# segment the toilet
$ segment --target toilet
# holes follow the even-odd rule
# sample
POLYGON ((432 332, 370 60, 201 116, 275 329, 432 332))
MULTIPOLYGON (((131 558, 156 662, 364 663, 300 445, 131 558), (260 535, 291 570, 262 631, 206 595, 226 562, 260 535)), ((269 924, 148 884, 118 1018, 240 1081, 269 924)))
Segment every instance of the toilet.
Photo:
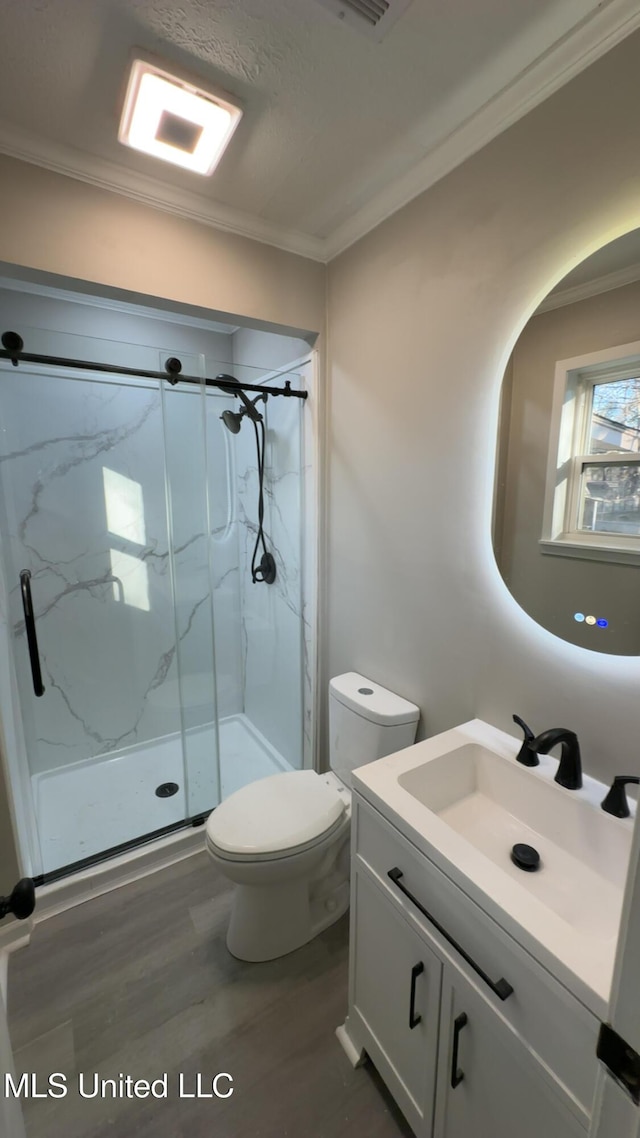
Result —
POLYGON ((349 907, 349 845, 351 814, 351 770, 411 745, 415 739, 420 708, 410 702, 352 671, 329 681, 330 772, 321 774, 311 770, 284 772, 255 781, 231 795, 211 813, 206 824, 206 848, 216 866, 236 887, 227 938, 228 950, 238 959, 255 962, 273 959, 299 948, 337 920, 349 907))

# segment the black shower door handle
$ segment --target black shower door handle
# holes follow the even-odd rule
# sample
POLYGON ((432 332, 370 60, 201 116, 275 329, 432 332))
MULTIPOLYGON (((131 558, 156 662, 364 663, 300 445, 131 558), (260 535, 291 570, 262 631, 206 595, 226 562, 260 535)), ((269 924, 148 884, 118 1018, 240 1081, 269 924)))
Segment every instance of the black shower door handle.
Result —
POLYGON ((27 640, 31 669, 34 692, 37 697, 41 697, 46 692, 42 679, 37 637, 31 592, 31 570, 25 569, 20 572, 20 582, 27 640))

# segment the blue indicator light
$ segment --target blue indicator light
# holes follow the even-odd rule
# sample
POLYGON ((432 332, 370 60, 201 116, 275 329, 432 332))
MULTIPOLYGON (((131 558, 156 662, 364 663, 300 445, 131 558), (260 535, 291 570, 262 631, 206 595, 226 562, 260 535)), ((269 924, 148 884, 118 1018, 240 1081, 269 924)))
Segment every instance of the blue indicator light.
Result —
POLYGON ((574 619, 575 621, 580 623, 585 621, 585 615, 582 613, 578 612, 574 614, 574 619))
POLYGON ((608 626, 608 620, 607 620, 603 618, 598 618, 597 623, 598 627, 603 628, 609 627, 608 626))

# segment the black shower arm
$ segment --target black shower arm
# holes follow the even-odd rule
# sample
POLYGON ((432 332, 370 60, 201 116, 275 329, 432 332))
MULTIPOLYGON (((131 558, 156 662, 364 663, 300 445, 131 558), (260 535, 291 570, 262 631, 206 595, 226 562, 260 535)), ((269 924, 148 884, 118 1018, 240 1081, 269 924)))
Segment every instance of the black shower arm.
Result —
MULTIPOLYGON (((261 400, 266 403, 267 399, 267 394, 263 392, 257 396, 254 400, 249 400, 245 393, 242 389, 238 389, 233 392, 241 401, 248 416, 255 422, 259 422, 263 421, 263 417, 261 413, 257 411, 255 404, 261 400)), ((221 375, 216 379, 227 381, 234 383, 233 377, 225 375, 221 375)))

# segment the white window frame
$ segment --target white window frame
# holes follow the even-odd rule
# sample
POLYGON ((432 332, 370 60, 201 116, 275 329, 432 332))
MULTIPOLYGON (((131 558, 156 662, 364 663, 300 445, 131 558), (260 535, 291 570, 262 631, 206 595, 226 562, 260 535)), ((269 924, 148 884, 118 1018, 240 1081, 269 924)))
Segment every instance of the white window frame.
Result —
POLYGON ((640 340, 557 362, 555 372, 542 533, 539 544, 542 553, 555 555, 627 563, 640 564, 640 537, 582 531, 578 529, 578 514, 581 498, 580 485, 583 465, 606 465, 640 463, 640 452, 636 457, 627 453, 588 454, 591 423, 592 390, 595 385, 640 375, 640 340))

